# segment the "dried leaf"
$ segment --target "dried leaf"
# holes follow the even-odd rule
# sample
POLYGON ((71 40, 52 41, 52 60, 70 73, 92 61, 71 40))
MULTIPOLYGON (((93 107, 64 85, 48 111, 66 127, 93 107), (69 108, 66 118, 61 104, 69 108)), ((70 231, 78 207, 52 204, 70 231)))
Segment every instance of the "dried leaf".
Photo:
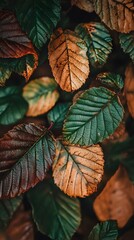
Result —
POLYGON ((53 172, 54 180, 57 186, 63 191, 70 196, 77 197, 84 197, 89 195, 96 191, 98 183, 100 182, 103 174, 103 167, 104 163, 103 154, 101 147, 99 145, 95 145, 88 147, 83 147, 72 145, 70 145, 64 142, 58 141, 56 149, 56 153, 53 165, 53 172))
POLYGON ((49 62, 52 69, 53 74, 57 82, 63 90, 67 91, 68 92, 79 89, 85 82, 89 74, 89 65, 87 55, 86 57, 87 48, 83 40, 76 35, 76 33, 69 30, 67 30, 63 31, 60 27, 51 37, 51 39, 48 47, 49 55, 49 62))
POLYGON ((53 78, 46 77, 41 77, 43 78, 36 79, 29 82, 23 89, 23 95, 24 99, 28 102, 29 106, 26 116, 37 116, 45 113, 49 111, 55 104, 59 97, 59 94, 56 88, 57 88, 57 85, 53 78))
POLYGON ((94 2, 93 0, 94 8, 96 12, 104 23, 110 28, 115 30, 121 32, 127 33, 133 30, 134 30, 134 1, 132 0, 105 0, 105 3, 104 0, 95 0, 94 2))
POLYGON ((132 64, 131 64, 126 68, 125 75, 125 82, 124 91, 127 101, 128 109, 132 117, 134 118, 134 65, 132 64))
POLYGON ((90 0, 71 0, 71 5, 75 5, 76 6, 82 10, 86 11, 90 13, 94 11, 93 5, 90 0))
POLYGON ((134 213, 134 186, 129 179, 128 175, 125 169, 121 165, 116 172, 107 183, 105 187, 99 196, 95 199, 94 204, 94 209, 98 217, 101 221, 109 220, 109 219, 113 220, 117 220, 118 226, 121 228, 125 226, 129 219, 134 213))

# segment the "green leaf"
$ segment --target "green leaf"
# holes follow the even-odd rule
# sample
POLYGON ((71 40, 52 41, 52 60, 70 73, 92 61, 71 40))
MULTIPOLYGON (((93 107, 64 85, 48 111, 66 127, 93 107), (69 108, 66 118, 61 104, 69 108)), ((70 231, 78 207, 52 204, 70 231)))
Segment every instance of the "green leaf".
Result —
POLYGON ((32 0, 26 1, 20 0, 16 0, 15 8, 16 12, 17 18, 23 30, 27 33, 29 37, 37 48, 40 49, 46 42, 49 38, 57 24, 60 18, 60 11, 61 9, 60 4, 60 0, 50 0, 52 1, 46 0, 32 0))
POLYGON ((38 230, 50 237, 51 239, 64 240, 70 240, 72 236, 80 225, 81 217, 79 200, 75 198, 71 198, 66 195, 55 185, 51 179, 48 180, 43 182, 38 185, 33 189, 31 189, 28 193, 28 198, 33 210, 33 216, 35 221, 37 225, 38 230))
POLYGON ((76 101, 70 108, 70 109, 64 123, 63 130, 64 139, 74 144, 87 145, 91 145, 100 142, 114 132, 119 125, 123 117, 123 108, 117 95, 113 92, 103 87, 97 88, 92 88, 84 92, 76 101))
POLYGON ((45 127, 36 125, 31 123, 27 124, 21 124, 15 127, 6 134, 0 140, 0 190, 1 188, 0 195, 1 198, 14 197, 19 195, 25 192, 32 187, 33 187, 39 182, 43 180, 46 176, 47 172, 50 168, 52 164, 53 158, 55 154, 55 141, 52 135, 47 130, 45 127))
POLYGON ((118 234, 118 229, 116 221, 109 221, 111 220, 103 222, 102 222, 96 225, 92 230, 88 238, 88 240, 117 240, 118 234))
POLYGON ((12 218, 13 215, 19 206, 22 200, 22 198, 20 197, 16 197, 18 198, 8 199, 0 200, 0 232, 5 229, 12 218))
POLYGON ((132 32, 128 34, 121 34, 119 35, 120 41, 121 46, 124 52, 129 54, 130 57, 134 64, 134 32, 132 32))
POLYGON ((121 75, 113 73, 107 72, 102 73, 98 74, 96 79, 98 80, 103 84, 108 87, 114 88, 112 89, 114 90, 121 90, 123 88, 124 84, 123 80, 121 76, 121 75))
POLYGON ((76 33, 84 40, 87 46, 88 51, 87 52, 89 60, 92 66, 97 67, 98 67, 106 63, 108 56, 110 53, 112 49, 112 40, 110 35, 108 31, 103 24, 95 22, 93 24, 92 22, 90 23, 79 24, 75 29, 76 33))
POLYGON ((6 80, 10 77, 11 73, 11 72, 8 68, 6 69, 0 68, 0 87, 5 85, 6 80))
POLYGON ((70 106, 70 103, 60 103, 58 104, 51 110, 50 111, 47 115, 48 120, 49 124, 53 123, 53 125, 51 129, 61 130, 62 129, 64 120, 70 106))
POLYGON ((5 87, 1 89, 0 90, 0 124, 6 125, 11 124, 12 124, 23 118, 27 110, 28 106, 27 102, 23 99, 22 95, 22 91, 21 88, 14 86, 12 87, 5 87))

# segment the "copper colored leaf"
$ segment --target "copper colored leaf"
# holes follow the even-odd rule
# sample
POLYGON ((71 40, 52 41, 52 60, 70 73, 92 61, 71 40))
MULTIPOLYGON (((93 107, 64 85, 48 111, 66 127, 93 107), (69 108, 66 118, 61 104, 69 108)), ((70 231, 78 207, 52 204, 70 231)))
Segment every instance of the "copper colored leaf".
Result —
POLYGON ((22 124, 15 127, 6 134, 0 140, 0 198, 9 197, 13 197, 19 195, 35 185, 46 177, 46 172, 50 167, 52 163, 53 156, 55 152, 54 140, 51 134, 47 132, 47 129, 42 126, 34 125, 36 124, 22 124))
POLYGON ((29 82, 23 89, 23 96, 28 103, 29 105, 28 111, 27 112, 27 116, 35 116, 43 114, 49 111, 55 104, 59 97, 59 94, 56 88, 57 88, 57 85, 53 78, 45 77, 41 77, 43 78, 36 79, 29 82))
POLYGON ((132 117, 134 118, 134 64, 130 64, 126 69, 125 74, 125 84, 124 91, 127 101, 128 109, 132 117))
POLYGON ((113 220, 117 220, 118 226, 120 227, 124 227, 128 221, 130 217, 134 214, 134 186, 129 179, 128 175, 125 169, 121 165, 116 172, 107 183, 105 187, 99 196, 95 199, 94 204, 94 209, 98 217, 101 221, 109 220, 109 219, 113 220))
POLYGON ((93 5, 90 0, 71 0, 71 4, 76 6, 82 10, 89 12, 89 13, 94 11, 93 5))
POLYGON ((96 191, 98 183, 100 182, 103 174, 103 167, 104 163, 103 154, 101 147, 99 145, 95 145, 88 147, 83 147, 72 145, 70 145, 64 142, 58 141, 56 149, 56 153, 53 166, 53 172, 54 180, 58 187, 63 191, 70 196, 77 197, 84 197, 89 195, 96 191))
POLYGON ((127 33, 133 30, 134 30, 134 1, 132 0, 94 0, 93 2, 95 11, 100 17, 103 22, 110 28, 117 31, 127 33))
POLYGON ((68 92, 79 89, 85 82, 89 74, 89 65, 87 55, 86 57, 87 48, 84 42, 75 32, 68 30, 63 31, 60 27, 51 37, 51 39, 48 47, 49 57, 49 62, 52 69, 53 74, 56 80, 62 89, 68 92))

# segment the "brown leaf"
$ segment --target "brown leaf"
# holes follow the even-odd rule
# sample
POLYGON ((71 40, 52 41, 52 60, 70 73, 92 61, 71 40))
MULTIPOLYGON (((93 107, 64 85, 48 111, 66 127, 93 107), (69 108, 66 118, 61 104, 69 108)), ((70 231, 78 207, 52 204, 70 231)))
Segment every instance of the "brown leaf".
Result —
POLYGON ((71 4, 76 6, 82 10, 86 11, 90 13, 94 11, 93 5, 90 0, 71 0, 71 4))
POLYGON ((60 27, 51 37, 51 39, 48 47, 49 57, 49 62, 55 79, 62 89, 69 92, 75 90, 79 89, 85 82, 88 76, 89 72, 89 66, 88 59, 86 54, 87 50, 85 43, 75 32, 68 30, 63 31, 60 27))
POLYGON ((126 67, 125 76, 125 80, 124 93, 126 97, 127 101, 128 109, 133 118, 134 118, 134 64, 129 64, 127 68, 126 67))
POLYGON ((70 145, 64 142, 59 141, 57 144, 55 158, 53 166, 53 172, 54 180, 58 187, 63 191, 70 196, 77 197, 84 197, 89 195, 96 191, 98 183, 100 182, 103 174, 103 167, 104 163, 103 154, 101 147, 98 145, 93 145, 89 147, 83 147, 72 145, 70 145))
POLYGON ((134 30, 134 1, 132 0, 97 0, 93 1, 95 12, 99 15, 101 19, 108 27, 117 31, 127 33, 133 30, 134 30))
POLYGON ((112 220, 117 220, 118 224, 120 228, 125 226, 129 219, 134 213, 134 186, 131 181, 130 181, 126 170, 121 165, 116 172, 107 183, 105 187, 99 196, 95 199, 94 204, 94 209, 100 221, 103 221, 111 219, 112 220))

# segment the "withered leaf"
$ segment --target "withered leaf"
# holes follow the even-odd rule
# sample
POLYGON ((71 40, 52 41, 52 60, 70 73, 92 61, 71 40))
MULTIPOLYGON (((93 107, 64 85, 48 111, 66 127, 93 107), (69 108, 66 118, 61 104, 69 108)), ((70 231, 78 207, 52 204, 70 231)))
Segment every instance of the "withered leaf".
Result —
POLYGON ((55 79, 62 89, 68 92, 79 89, 85 82, 89 74, 89 66, 88 59, 86 54, 87 50, 85 43, 75 32, 68 30, 63 31, 61 28, 58 28, 51 37, 51 38, 49 45, 48 44, 49 62, 55 79))
POLYGON ((94 11, 93 5, 91 1, 89 0, 71 0, 71 5, 75 5, 76 6, 82 10, 89 12, 89 13, 94 11))
POLYGON ((89 195, 96 191, 98 183, 100 182, 103 174, 103 167, 104 163, 103 154, 101 147, 98 145, 93 145, 89 147, 82 147, 74 145, 70 145, 64 142, 59 141, 57 144, 55 157, 53 165, 53 172, 54 180, 58 187, 63 191, 70 196, 77 197, 84 197, 89 195))
POLYGON ((134 186, 130 180, 129 179, 127 172, 124 167, 120 166, 116 172, 107 183, 105 187, 99 196, 95 199, 94 204, 94 209, 98 217, 101 221, 109 220, 109 219, 113 220, 117 220, 118 226, 121 228, 125 226, 129 219, 134 213, 134 186))

